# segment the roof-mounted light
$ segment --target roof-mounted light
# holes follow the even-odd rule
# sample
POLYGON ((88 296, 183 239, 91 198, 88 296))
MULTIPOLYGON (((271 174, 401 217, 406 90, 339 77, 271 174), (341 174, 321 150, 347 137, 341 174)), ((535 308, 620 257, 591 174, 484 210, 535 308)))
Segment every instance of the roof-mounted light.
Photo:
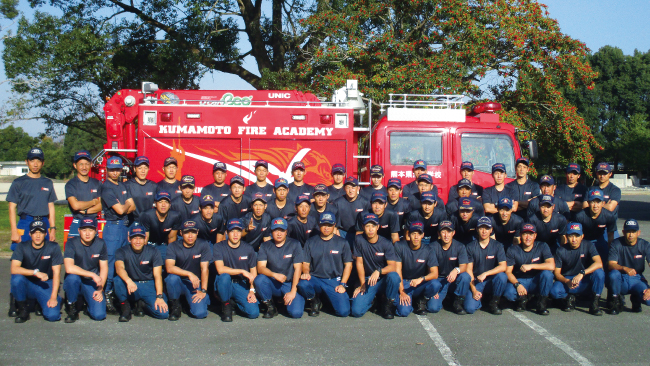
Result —
POLYGON ((493 113, 502 109, 502 107, 500 103, 494 102, 486 102, 477 105, 473 107, 472 111, 476 114, 485 113, 493 113))

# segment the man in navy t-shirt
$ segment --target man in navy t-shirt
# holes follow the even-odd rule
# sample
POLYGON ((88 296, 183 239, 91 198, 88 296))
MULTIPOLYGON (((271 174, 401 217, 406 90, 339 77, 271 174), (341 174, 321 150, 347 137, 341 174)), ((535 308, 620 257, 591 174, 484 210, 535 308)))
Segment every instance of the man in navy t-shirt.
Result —
POLYGON ((64 262, 66 275, 63 286, 67 300, 67 312, 66 323, 72 323, 78 320, 77 301, 80 291, 86 302, 89 315, 93 320, 103 320, 106 316, 106 298, 104 294, 104 287, 106 283, 108 274, 108 257, 106 245, 103 239, 97 237, 97 222, 95 218, 86 217, 80 220, 79 236, 73 238, 67 242, 64 254, 64 262))
POLYGON ((230 195, 230 188, 225 182, 227 175, 227 167, 225 163, 221 162, 216 162, 213 166, 213 176, 214 182, 202 188, 201 192, 201 196, 205 196, 208 195, 212 196, 215 202, 215 209, 219 209, 220 202, 230 195))
POLYGON ((271 232, 270 227, 272 219, 270 215, 265 212, 267 206, 266 197, 263 193, 257 192, 250 198, 253 200, 251 210, 245 215, 241 219, 245 226, 241 236, 257 251, 259 248, 262 242, 271 240, 271 232))
POLYGON ((455 214, 449 216, 449 220, 453 222, 455 229, 454 239, 466 245, 475 240, 476 236, 476 226, 480 216, 474 212, 474 207, 472 204, 471 198, 461 198, 459 203, 458 210, 455 214))
MULTIPOLYGON (((596 168, 596 177, 598 181, 598 187, 603 193, 604 203, 603 208, 611 212, 616 220, 618 219, 619 204, 621 200, 621 189, 609 181, 613 174, 612 171, 613 167, 607 163, 599 163, 596 168)), ((615 230, 615 238, 619 237, 615 230)), ((589 190, 596 188, 597 187, 593 187, 589 190)))
POLYGON ((247 214, 251 207, 251 199, 244 194, 245 190, 244 178, 238 175, 231 178, 230 185, 231 194, 222 200, 219 206, 219 211, 226 223, 231 219, 236 218, 241 218, 247 214))
POLYGON ((68 232, 68 238, 78 236, 79 220, 85 216, 96 214, 102 210, 101 201, 101 183, 96 179, 89 176, 90 171, 92 167, 91 156, 87 150, 82 150, 75 153, 73 165, 77 174, 65 184, 65 192, 68 205, 73 216, 73 220, 68 232))
POLYGON ((217 212, 215 212, 215 206, 217 205, 212 196, 208 195, 203 195, 200 200, 200 213, 191 218, 191 220, 197 222, 197 226, 199 230, 198 238, 210 242, 211 247, 216 243, 224 240, 225 224, 221 215, 217 212))
POLYGON ((172 200, 177 197, 181 195, 180 182, 176 177, 178 170, 178 163, 176 159, 172 157, 167 157, 164 161, 163 167, 164 177, 161 181, 157 183, 158 191, 164 191, 168 192, 171 196, 172 200))
MULTIPOLYGON (((309 215, 313 217, 318 224, 321 214, 326 211, 331 213, 335 216, 337 225, 339 223, 338 219, 338 210, 331 202, 331 197, 327 187, 323 184, 319 184, 314 187, 313 202, 309 212, 309 215)), ((335 234, 337 231, 335 227, 335 234)))
POLYGON ((393 308, 398 296, 400 277, 396 271, 396 263, 399 259, 396 254, 392 243, 378 234, 379 219, 374 213, 368 213, 363 216, 364 234, 356 235, 354 245, 353 254, 360 285, 354 292, 351 307, 351 316, 356 317, 361 317, 369 310, 375 297, 379 294, 384 294, 386 298, 383 302, 381 309, 381 315, 386 319, 393 319, 393 308))
POLYGON ((410 205, 407 198, 400 197, 402 193, 402 186, 401 181, 397 178, 392 178, 388 180, 387 187, 387 204, 386 209, 396 213, 398 217, 400 232, 400 239, 402 239, 407 228, 405 228, 405 222, 410 210, 410 205))
POLYGON ((421 202, 420 209, 410 212, 404 226, 409 227, 411 223, 418 221, 422 222, 424 226, 424 236, 422 240, 423 245, 428 245, 434 241, 435 241, 438 236, 438 226, 440 222, 447 219, 444 208, 438 206, 436 194, 433 192, 423 192, 420 197, 421 202))
POLYGON ((300 242, 303 247, 310 237, 318 235, 318 220, 313 217, 310 213, 311 207, 310 197, 306 195, 299 195, 296 199, 295 205, 296 209, 296 215, 288 219, 288 229, 287 233, 288 237, 292 238, 300 242))
POLYGON ((378 234, 395 244, 399 239, 399 233, 400 229, 399 224, 399 217, 395 212, 386 210, 387 204, 387 200, 386 195, 382 192, 374 192, 371 197, 371 207, 369 211, 358 213, 356 224, 356 234, 358 235, 363 233, 363 216, 367 213, 374 213, 379 219, 379 225, 378 234))
POLYGON ((329 202, 332 202, 344 195, 343 187, 344 183, 346 170, 343 164, 339 163, 332 165, 331 173, 333 181, 333 184, 327 187, 329 195, 329 202))
POLYGON ((524 222, 522 218, 516 215, 513 215, 513 203, 516 204, 510 197, 502 197, 498 203, 498 213, 492 217, 493 232, 493 236, 496 240, 504 245, 504 250, 507 251, 510 246, 519 244, 521 240, 520 235, 520 230, 524 222))
POLYGON ((146 233, 146 240, 149 245, 153 245, 160 253, 163 261, 165 262, 168 245, 177 240, 178 229, 180 230, 182 223, 179 212, 170 210, 170 194, 165 191, 160 191, 156 193, 155 201, 155 208, 145 211, 140 217, 142 225, 146 233))
POLYGON ((272 219, 280 217, 287 219, 295 214, 295 206, 293 202, 288 202, 289 184, 287 180, 283 178, 277 178, 274 184, 275 188, 274 190, 275 198, 269 202, 267 202, 266 212, 270 215, 272 219))
POLYGON ((536 241, 536 227, 531 224, 523 224, 521 231, 522 244, 511 246, 507 251, 507 273, 509 282, 504 295, 509 301, 516 302, 514 310, 520 312, 525 311, 527 303, 531 295, 535 294, 539 295, 536 307, 537 313, 541 315, 549 315, 546 305, 547 299, 553 284, 553 272, 555 268, 555 262, 547 243, 536 241))
POLYGON ((484 216, 484 208, 482 203, 476 197, 472 195, 472 182, 467 179, 461 179, 458 183, 450 192, 450 195, 452 191, 456 193, 454 198, 450 198, 445 208, 448 216, 450 217, 456 213, 459 209, 460 201, 464 198, 469 199, 474 210, 474 214, 479 217, 484 216))
MULTIPOLYGON (((468 187, 471 193, 467 197, 471 197, 475 199, 480 202, 481 198, 483 194, 483 187, 472 182, 472 180, 474 173, 474 167, 472 162, 466 161, 461 163, 460 169, 460 173, 462 178, 459 182, 459 184, 451 187, 449 192, 448 199, 448 203, 458 199, 458 198, 463 197, 459 191, 461 187, 460 182, 464 180, 468 181, 469 185, 468 187)), ((483 214, 481 211, 481 217, 483 214)))
POLYGON ((589 241, 583 241, 584 236, 581 223, 570 223, 567 228, 566 235, 568 242, 556 250, 555 261, 556 267, 554 271, 556 280, 549 295, 554 299, 564 299, 563 310, 569 312, 575 308, 575 294, 589 292, 592 302, 589 312, 598 316, 602 315, 599 305, 600 296, 604 287, 605 275, 601 259, 593 244, 589 241))
POLYGON ((22 242, 17 246, 11 257, 11 292, 16 300, 17 314, 15 323, 22 323, 29 320, 29 312, 27 306, 27 299, 35 299, 41 307, 44 319, 51 321, 60 321, 60 310, 61 300, 58 295, 60 280, 60 271, 63 258, 59 245, 55 242, 45 241, 46 229, 44 221, 32 221, 30 225, 30 241, 22 242))
POLYGON ((195 182, 195 178, 190 175, 184 175, 181 179, 180 187, 181 189, 181 195, 171 200, 171 210, 180 213, 181 221, 184 222, 200 212, 200 208, 199 197, 194 196, 195 182))
POLYGON ((555 211, 555 204, 560 200, 550 195, 543 195, 533 199, 539 201, 539 211, 535 212, 532 216, 528 217, 527 222, 536 226, 537 232, 537 240, 542 241, 547 243, 554 255, 558 247, 565 244, 567 239, 565 236, 567 225, 567 219, 562 215, 555 211))
POLYGON ((541 198, 544 194, 554 198, 553 212, 562 215, 568 220, 571 218, 570 210, 566 202, 561 199, 556 199, 556 193, 555 195, 556 187, 554 177, 547 175, 545 175, 540 178, 540 184, 541 195, 530 200, 527 211, 527 217, 533 216, 540 211, 541 198))
POLYGON ((578 212, 584 208, 584 203, 587 197, 587 187, 579 182, 581 171, 581 167, 576 163, 568 163, 566 170, 566 184, 558 186, 555 192, 555 196, 564 201, 571 212, 578 212))
POLYGON ((135 226, 129 229, 129 237, 130 245, 120 248, 116 253, 116 276, 114 280, 116 295, 121 306, 120 322, 128 322, 131 318, 131 301, 136 303, 135 316, 144 316, 143 307, 154 317, 158 319, 165 319, 169 317, 168 307, 163 294, 163 286, 162 271, 163 261, 161 255, 154 247, 147 245, 145 238, 146 234, 144 228, 140 226, 135 226))
POLYGON ((254 281, 257 275, 256 262, 256 253, 251 245, 241 240, 244 227, 244 221, 240 219, 231 219, 227 224, 227 234, 226 239, 215 244, 213 250, 213 257, 218 275, 214 284, 215 290, 222 302, 222 321, 231 323, 233 309, 231 300, 235 302, 242 313, 251 320, 259 317, 259 307, 255 294, 254 281))
POLYGON ((604 194, 599 188, 593 188, 588 191, 588 207, 574 214, 573 221, 582 224, 585 240, 590 240, 595 246, 604 264, 608 262, 608 257, 611 244, 614 239, 614 235, 616 231, 616 219, 612 213, 604 208, 605 201, 604 194))
MULTIPOLYGON (((492 177, 495 184, 492 186, 485 188, 484 187, 482 199, 485 215, 498 214, 498 204, 502 198, 508 198, 512 200, 515 198, 515 194, 512 190, 511 187, 506 184, 507 173, 505 164, 501 163, 497 163, 492 166, 492 177)), ((517 211, 517 202, 515 201, 511 208, 517 211)))
POLYGON ((292 170, 293 182, 289 184, 288 188, 289 192, 288 191, 287 201, 291 203, 295 202, 297 196, 302 195, 307 195, 311 199, 314 191, 313 186, 309 185, 304 182, 304 178, 306 174, 306 168, 304 163, 300 161, 292 163, 292 170))
POLYGON ((274 186, 267 182, 268 170, 268 162, 262 160, 258 160, 255 164, 254 170, 256 179, 256 181, 252 183, 246 188, 245 195, 252 199, 252 198, 256 193, 260 193, 264 196, 267 201, 271 201, 274 197, 274 186))
POLYGON ((134 161, 134 167, 135 175, 132 179, 125 182, 125 184, 136 206, 135 210, 129 216, 129 221, 131 226, 138 225, 140 224, 140 215, 147 210, 153 208, 157 188, 157 184, 147 178, 148 174, 150 170, 149 165, 149 159, 145 156, 138 156, 134 161))
POLYGON ((379 192, 387 195, 386 187, 383 186, 382 182, 384 175, 384 171, 382 165, 373 165, 370 170, 370 185, 362 188, 360 191, 360 195, 367 200, 370 201, 374 193, 379 192))
POLYGON ((367 210, 370 206, 369 202, 359 195, 359 184, 357 179, 351 176, 346 178, 344 186, 345 194, 333 202, 334 206, 338 209, 339 217, 339 235, 348 241, 351 248, 352 248, 356 234, 356 220, 359 213, 367 210))
POLYGON ((505 186, 510 188, 514 197, 510 197, 513 201, 517 201, 517 206, 513 211, 524 220, 527 216, 527 211, 530 200, 540 195, 541 191, 539 185, 535 182, 528 178, 529 167, 530 163, 529 159, 525 157, 520 157, 516 162, 515 168, 516 174, 516 179, 505 186))
POLYGON ((334 234, 336 219, 333 213, 327 211, 320 214, 319 227, 319 235, 308 239, 304 247, 301 280, 298 284, 298 290, 301 295, 310 302, 309 316, 318 316, 321 306, 320 296, 325 295, 334 309, 336 316, 347 317, 350 312, 350 300, 346 290, 352 269, 352 254, 346 240, 334 234))

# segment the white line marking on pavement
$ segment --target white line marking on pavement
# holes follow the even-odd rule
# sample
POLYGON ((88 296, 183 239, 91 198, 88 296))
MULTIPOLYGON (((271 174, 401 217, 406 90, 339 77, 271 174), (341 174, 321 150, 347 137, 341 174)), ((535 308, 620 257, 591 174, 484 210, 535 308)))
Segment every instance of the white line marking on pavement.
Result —
POLYGON ((426 316, 422 315, 416 315, 419 321, 429 336, 434 342, 443 357, 450 366, 460 366, 460 364, 453 354, 451 350, 444 341, 436 329, 426 316))
POLYGON ((552 335, 544 328, 540 326, 522 314, 515 312, 511 309, 507 309, 512 315, 532 329, 540 335, 559 348, 575 360, 581 365, 586 366, 594 366, 591 362, 580 354, 567 344, 562 341, 556 337, 552 335))

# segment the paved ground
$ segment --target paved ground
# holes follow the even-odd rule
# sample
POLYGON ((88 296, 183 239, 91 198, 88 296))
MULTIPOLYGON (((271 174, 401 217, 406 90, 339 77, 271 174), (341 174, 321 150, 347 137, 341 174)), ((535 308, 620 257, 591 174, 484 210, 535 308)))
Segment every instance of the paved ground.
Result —
MULTIPOLYGON (((76 324, 50 323, 36 317, 24 324, 14 324, 13 319, 6 317, 7 297, 3 295, 0 310, 0 364, 119 364, 159 365, 192 361, 204 364, 346 364, 471 365, 536 364, 570 365, 611 364, 646 365, 650 363, 649 331, 650 327, 650 309, 644 308, 642 315, 625 312, 617 316, 593 317, 586 313, 586 304, 580 304, 578 311, 569 314, 552 307, 550 317, 541 317, 531 312, 517 313, 507 310, 499 317, 480 311, 473 315, 457 316, 447 311, 422 317, 413 316, 387 321, 370 312, 360 319, 342 319, 323 313, 319 317, 294 320, 281 316, 268 320, 264 319, 250 320, 235 316, 234 323, 224 324, 214 312, 205 320, 191 319, 185 315, 178 322, 158 321, 151 318, 134 318, 130 323, 117 323, 117 316, 111 315, 103 322, 95 322, 84 316, 76 324)), ((625 195, 621 207, 621 229, 623 220, 632 217, 641 220, 642 231, 650 233, 650 195, 625 195)), ((0 294, 9 293, 8 275, 3 275, 0 284, 0 294)), ((0 273, 8 273, 9 260, 3 257, 0 261, 0 273)))

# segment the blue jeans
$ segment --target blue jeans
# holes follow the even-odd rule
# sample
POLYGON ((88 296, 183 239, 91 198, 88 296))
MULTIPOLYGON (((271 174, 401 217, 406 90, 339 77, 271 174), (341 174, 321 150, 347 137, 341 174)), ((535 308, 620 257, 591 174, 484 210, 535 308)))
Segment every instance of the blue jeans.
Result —
POLYGON ((114 290, 116 296, 121 303, 128 301, 135 302, 142 299, 145 304, 145 308, 149 314, 155 318, 160 319, 167 319, 169 316, 169 311, 163 312, 155 308, 156 294, 155 283, 153 280, 149 281, 135 281, 137 288, 135 292, 129 295, 126 284, 119 275, 114 277, 114 290))
POLYGON ((232 277, 228 274, 221 274, 216 277, 214 284, 215 293, 217 292, 222 302, 227 302, 233 299, 242 313, 244 313, 247 318, 254 319, 259 316, 259 304, 257 301, 254 303, 249 303, 247 298, 250 291, 250 286, 242 280, 232 280, 232 277))
MULTIPOLYGON (((272 297, 281 297, 291 291, 292 283, 288 282, 281 283, 276 280, 265 275, 258 275, 254 281, 254 286, 259 297, 264 301, 268 301, 272 300, 272 297)), ((303 297, 300 293, 297 293, 291 304, 287 306, 287 311, 290 318, 301 318, 303 314, 305 301, 303 297)))
MULTIPOLYGON (((31 241, 31 237, 29 232, 29 228, 30 224, 34 221, 33 217, 28 215, 23 218, 19 219, 16 226, 18 230, 23 230, 23 233, 20 238, 20 242, 27 241, 31 241)), ((44 217, 42 220, 45 226, 46 230, 45 242, 49 240, 49 230, 48 230, 50 226, 48 217, 44 217)), ((13 243, 12 241, 10 248, 13 252, 19 243, 13 243)))
POLYGON ((335 288, 340 285, 340 280, 335 278, 329 279, 316 277, 312 275, 310 280, 302 280, 299 282, 297 287, 298 291, 305 299, 310 300, 317 296, 324 294, 334 309, 336 316, 343 317, 349 316, 350 312, 350 299, 347 292, 341 293, 336 292, 335 288))
MULTIPOLYGON (((548 296, 552 287, 554 277, 551 271, 546 270, 542 270, 534 278, 519 278, 518 281, 527 291, 529 295, 538 294, 542 296, 548 296)), ((518 298, 518 294, 516 288, 509 282, 503 295, 510 301, 516 301, 518 298)))
POLYGON ((165 272, 165 267, 166 254, 168 246, 167 244, 162 245, 158 244, 153 246, 159 251, 159 252, 162 258, 163 264, 162 269, 163 267, 163 272, 165 272))
POLYGON ((104 297, 101 302, 98 302, 93 299, 93 293, 98 289, 94 281, 88 278, 83 278, 77 275, 68 274, 64 281, 63 287, 66 294, 68 302, 72 307, 77 300, 80 292, 81 292, 86 302, 89 315, 93 320, 102 320, 106 318, 106 298, 104 297))
MULTIPOLYGON (((495 275, 489 276, 482 282, 475 283, 475 287, 477 291, 481 292, 484 296, 491 293, 493 297, 498 297, 502 296, 506 288, 507 282, 507 275, 503 272, 502 272, 495 275)), ((468 314, 472 314, 482 307, 482 303, 481 300, 474 300, 472 292, 469 288, 463 305, 465 310, 468 314)))
POLYGON ((358 296, 352 299, 351 308, 351 315, 354 317, 361 317, 369 310, 372 305, 372 302, 378 293, 384 293, 388 301, 393 302, 399 297, 399 284, 401 280, 400 276, 395 272, 391 272, 387 274, 380 277, 380 278, 374 286, 367 285, 369 275, 366 279, 366 289, 365 293, 357 295, 358 296))
POLYGON ((11 291, 16 301, 25 301, 28 299, 35 299, 41 307, 44 318, 49 321, 60 321, 60 314, 61 298, 57 296, 57 303, 55 307, 51 308, 47 306, 47 303, 51 297, 52 293, 52 279, 45 281, 35 280, 31 280, 22 275, 11 275, 11 291))
POLYGON ((113 279, 115 275, 115 252, 121 247, 129 244, 128 239, 128 228, 127 221, 123 220, 117 221, 106 221, 103 231, 103 239, 106 243, 108 258, 108 274, 104 292, 108 292, 113 290, 113 279))
POLYGON ((182 294, 185 298, 189 305, 191 315, 199 319, 207 318, 208 311, 207 309, 210 302, 209 296, 206 295, 199 303, 192 303, 192 296, 199 290, 194 288, 192 282, 187 278, 182 278, 177 275, 169 274, 164 281, 166 282, 168 296, 170 300, 178 300, 182 294))
POLYGON ((608 266, 609 246, 607 239, 607 232, 605 232, 603 237, 601 237, 595 240, 591 240, 602 260, 603 266, 608 266))
POLYGON ((404 280, 402 281, 405 293, 409 296, 411 305, 401 305, 399 301, 399 296, 395 299, 396 311, 396 315, 403 317, 408 316, 413 310, 413 299, 422 296, 427 300, 427 310, 432 312, 433 306, 433 296, 439 292, 442 286, 439 279, 435 279, 430 281, 424 281, 419 285, 415 287, 410 287, 410 280, 404 280))
POLYGON ((438 299, 432 298, 431 301, 431 305, 428 304, 428 311, 435 313, 439 312, 443 306, 443 302, 446 297, 449 290, 453 290, 454 294, 457 296, 464 296, 467 292, 471 278, 467 272, 461 272, 457 277, 455 281, 451 283, 447 281, 446 277, 439 278, 441 285, 441 289, 438 293, 439 296, 438 299))
POLYGON ((626 274, 623 274, 619 271, 613 270, 609 272, 608 291, 615 295, 625 296, 627 293, 637 297, 642 302, 649 306, 650 306, 650 300, 646 301, 643 301, 643 295, 645 290, 649 287, 647 282, 643 275, 638 274, 634 276, 630 276, 626 274))
MULTIPOLYGON (((602 269, 598 269, 594 272, 584 276, 579 285, 575 289, 570 289, 567 284, 565 284, 559 281, 555 281, 550 292, 550 297, 554 299, 562 299, 566 298, 568 294, 579 294, 584 292, 589 289, 595 294, 600 295, 603 291, 605 280, 605 273, 602 269)), ((576 276, 564 276, 570 280, 576 276)))

